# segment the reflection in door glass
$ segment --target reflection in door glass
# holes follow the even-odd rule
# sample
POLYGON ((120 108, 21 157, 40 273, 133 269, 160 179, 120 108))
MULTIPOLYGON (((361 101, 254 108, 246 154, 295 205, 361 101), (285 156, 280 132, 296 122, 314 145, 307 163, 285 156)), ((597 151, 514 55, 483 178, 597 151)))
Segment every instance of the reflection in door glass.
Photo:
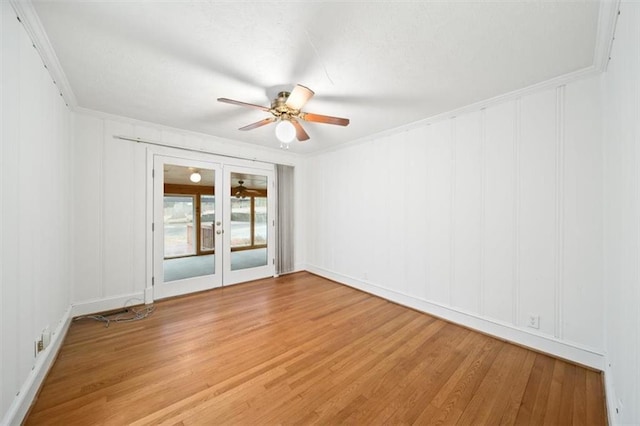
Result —
POLYGON ((214 232, 215 228, 214 221, 215 223, 215 197, 211 195, 200 195, 200 204, 201 208, 200 221, 201 238, 200 239, 202 252, 213 252, 214 248, 214 240, 215 236, 214 232))
POLYGON ((235 173, 231 173, 231 211, 231 237, 231 270, 247 269, 267 265, 267 177, 259 175, 235 173))
POLYGON ((194 214, 194 201, 192 196, 170 196, 164 195, 164 242, 165 258, 177 257, 195 254, 195 230, 193 226, 194 214))
POLYGON ((255 219, 254 224, 254 241, 256 245, 267 245, 267 197, 256 197, 254 200, 255 219))
POLYGON ((251 247, 251 198, 246 198, 242 199, 238 198, 231 198, 231 248, 246 247, 251 247))

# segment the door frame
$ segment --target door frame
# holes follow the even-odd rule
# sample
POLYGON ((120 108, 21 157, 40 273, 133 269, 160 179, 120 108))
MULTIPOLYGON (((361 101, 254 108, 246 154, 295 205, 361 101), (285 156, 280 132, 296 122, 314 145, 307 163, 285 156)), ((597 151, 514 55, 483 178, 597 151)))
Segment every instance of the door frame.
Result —
MULTIPOLYGON (((172 148, 159 145, 146 146, 146 221, 145 225, 146 231, 146 254, 145 258, 146 264, 146 279, 144 295, 145 303, 151 303, 159 297, 154 296, 154 223, 154 157, 158 155, 180 159, 222 164, 223 174, 226 167, 252 169, 254 173, 265 172, 276 173, 274 164, 202 152, 195 152, 189 149, 172 148)), ((269 203, 268 209, 270 230, 269 235, 273 236, 273 241, 268 241, 268 264, 272 267, 267 275, 251 278, 242 277, 242 281, 224 282, 224 276, 222 285, 229 285, 245 281, 245 280, 262 278, 275 275, 275 266, 274 262, 275 254, 275 204, 277 197, 273 196, 273 202, 269 203)), ((230 189, 223 178, 223 194, 230 194, 230 189)), ((224 267, 222 273, 224 274, 224 267)))

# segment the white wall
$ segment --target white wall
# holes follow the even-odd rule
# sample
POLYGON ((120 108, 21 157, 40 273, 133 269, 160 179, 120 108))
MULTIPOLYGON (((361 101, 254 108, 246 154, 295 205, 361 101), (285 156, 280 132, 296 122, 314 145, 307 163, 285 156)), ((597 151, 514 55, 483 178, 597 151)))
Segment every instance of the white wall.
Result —
MULTIPOLYGON (((305 162, 297 155, 284 151, 261 149, 237 142, 228 141, 143 122, 86 111, 74 114, 74 155, 73 166, 75 202, 74 207, 74 234, 75 258, 73 272, 73 293, 74 313, 94 312, 121 306, 130 297, 143 297, 146 281, 147 256, 146 251, 146 235, 147 145, 116 139, 114 135, 138 138, 179 147, 204 150, 222 155, 229 155, 262 161, 294 165, 298 180, 305 162)), ((296 264, 299 268, 303 257, 304 233, 298 231, 299 225, 296 229, 296 264)), ((296 223, 301 223, 304 201, 298 185, 296 196, 296 223)))
POLYGON ((417 125, 400 132, 311 157, 308 167, 307 191, 316 195, 308 202, 307 261, 310 270, 411 306, 596 367, 603 367, 604 337, 602 295, 602 180, 600 80, 595 77, 518 98, 453 118, 417 125), (540 330, 526 327, 529 314, 540 315, 540 330))
MULTIPOLYGON (((65 330, 70 302, 71 223, 70 160, 70 114, 35 49, 7 2, 0 2, 1 36, 1 48, 0 183, 0 422, 20 421, 37 387, 30 386, 45 374, 48 363, 53 359, 54 344, 35 358, 34 354, 34 341, 46 327, 60 333, 65 330)), ((54 336, 56 342, 62 336, 54 336)))
POLYGON ((605 200, 605 267, 604 282, 605 292, 607 372, 607 394, 612 420, 619 424, 640 424, 640 206, 640 3, 622 2, 608 72, 603 77, 604 109, 605 200))

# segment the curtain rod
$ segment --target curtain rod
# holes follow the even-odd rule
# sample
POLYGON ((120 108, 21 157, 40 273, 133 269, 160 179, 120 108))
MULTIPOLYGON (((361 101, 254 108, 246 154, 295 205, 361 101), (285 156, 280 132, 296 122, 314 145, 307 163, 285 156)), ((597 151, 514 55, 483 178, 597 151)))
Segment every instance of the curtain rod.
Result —
POLYGON ((140 138, 129 137, 120 135, 113 135, 113 138, 122 140, 151 145, 169 148, 182 150, 192 152, 208 154, 219 156, 221 157, 237 159, 249 161, 266 163, 271 164, 279 164, 291 166, 295 166, 293 164, 283 163, 275 163, 277 162, 259 160, 255 158, 250 158, 221 154, 214 152, 201 149, 182 147, 154 141, 147 140, 140 138))

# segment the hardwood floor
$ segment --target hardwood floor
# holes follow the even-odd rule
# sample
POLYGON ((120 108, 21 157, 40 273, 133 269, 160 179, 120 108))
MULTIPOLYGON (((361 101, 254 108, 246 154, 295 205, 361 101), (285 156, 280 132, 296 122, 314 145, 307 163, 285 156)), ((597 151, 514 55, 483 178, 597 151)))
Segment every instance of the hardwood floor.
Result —
POLYGON ((304 272, 159 302, 153 315, 138 322, 105 324, 89 320, 75 321, 26 421, 27 425, 46 424, 274 424, 286 423, 419 424, 513 424, 606 425, 601 374, 469 330, 304 272))

